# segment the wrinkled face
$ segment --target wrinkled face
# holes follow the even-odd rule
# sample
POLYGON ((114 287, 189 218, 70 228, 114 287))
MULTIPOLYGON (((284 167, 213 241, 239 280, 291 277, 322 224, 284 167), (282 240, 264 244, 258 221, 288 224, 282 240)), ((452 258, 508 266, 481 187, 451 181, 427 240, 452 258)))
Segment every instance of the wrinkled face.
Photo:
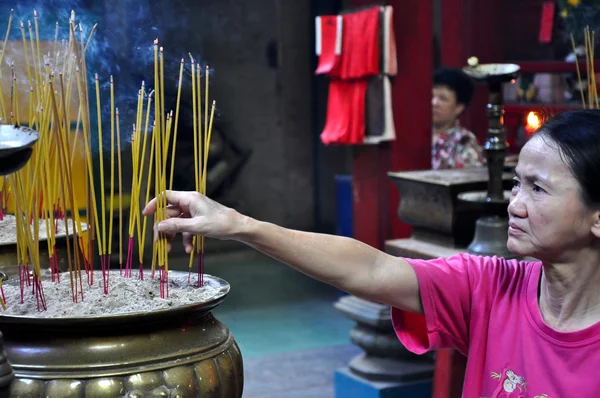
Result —
POLYGON ((598 211, 588 208, 581 200, 579 183, 572 174, 570 168, 563 160, 556 144, 549 139, 538 135, 533 137, 522 149, 515 172, 514 185, 508 210, 509 214, 508 249, 515 254, 522 256, 531 256, 542 260, 558 262, 562 261, 566 262, 584 248, 592 245, 597 239, 592 233, 592 227, 598 216, 598 211))
POLYGON ((453 124, 456 119, 464 109, 464 104, 457 104, 455 92, 446 86, 434 86, 432 93, 432 120, 433 126, 437 128, 446 127, 453 124))

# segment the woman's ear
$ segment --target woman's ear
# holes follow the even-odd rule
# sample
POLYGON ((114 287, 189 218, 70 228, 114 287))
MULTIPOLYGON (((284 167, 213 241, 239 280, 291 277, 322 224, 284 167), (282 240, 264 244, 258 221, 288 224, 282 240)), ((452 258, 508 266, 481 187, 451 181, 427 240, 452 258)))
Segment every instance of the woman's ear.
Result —
POLYGON ((591 232, 598 238, 600 238, 600 210, 594 211, 593 218, 594 216, 593 223, 591 228, 591 232))
POLYGON ((455 108, 454 114, 455 118, 457 118, 464 112, 465 108, 466 108, 464 104, 460 103, 458 103, 455 108))

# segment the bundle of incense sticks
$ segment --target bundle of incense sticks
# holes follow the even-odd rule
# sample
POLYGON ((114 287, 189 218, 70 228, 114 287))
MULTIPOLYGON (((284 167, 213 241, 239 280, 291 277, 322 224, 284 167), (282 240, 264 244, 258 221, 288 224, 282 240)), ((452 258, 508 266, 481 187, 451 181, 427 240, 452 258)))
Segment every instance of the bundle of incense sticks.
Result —
POLYGON ((573 35, 571 33, 571 42, 575 56, 575 60, 582 104, 583 108, 600 109, 595 73, 595 61, 594 57, 595 37, 595 32, 586 27, 584 31, 584 44, 586 63, 586 82, 583 83, 577 55, 577 49, 573 35), (587 91, 587 102, 586 100, 584 91, 587 91))
MULTIPOLYGON (((154 182, 158 206, 154 221, 159 222, 167 217, 166 189, 173 189, 179 114, 185 65, 183 58, 180 65, 175 112, 166 110, 165 87, 164 50, 154 40, 154 76, 152 89, 147 89, 143 81, 138 94, 136 119, 132 126, 131 149, 132 168, 130 204, 128 216, 123 206, 123 176, 121 130, 113 77, 109 75, 110 87, 110 128, 103 128, 106 124, 102 112, 104 99, 100 88, 103 77, 95 75, 96 125, 94 138, 85 54, 92 40, 96 26, 85 34, 73 11, 67 24, 69 40, 59 41, 59 25, 57 21, 53 49, 43 55, 41 51, 37 13, 33 12, 33 24, 19 23, 25 61, 23 65, 10 65, 11 87, 2 87, 2 73, 6 73, 2 59, 6 52, 12 21, 12 10, 0 56, 0 119, 14 124, 26 124, 41 134, 30 162, 20 171, 0 180, 0 220, 8 210, 15 214, 17 226, 16 246, 23 299, 27 286, 31 286, 41 309, 46 308, 41 279, 39 225, 44 222, 48 233, 46 241, 53 283, 60 283, 56 244, 57 223, 63 223, 66 231, 66 255, 73 301, 84 300, 83 279, 92 286, 96 249, 102 271, 104 292, 108 294, 114 235, 118 238, 119 266, 123 277, 132 277, 134 244, 137 238, 140 280, 144 278, 144 245, 148 218, 142 217, 140 202, 150 200, 150 181, 154 182), (75 179, 76 160, 83 151, 84 182, 75 179), (126 261, 124 265, 124 219, 129 216, 126 261), (26 80, 30 89, 26 94, 20 92, 18 83, 26 80), (78 184, 85 186, 85 195, 77 195, 74 187, 78 184), (98 157, 93 156, 92 141, 98 144, 98 157), (110 173, 105 171, 105 156, 110 158, 110 173), (114 231, 115 212, 118 219, 118 230, 114 231), (146 182, 145 196, 141 197, 141 188, 146 182), (72 132, 73 115, 77 115, 75 128, 72 132), (25 101, 28 106, 19 109, 25 101)), ((209 67, 201 74, 202 68, 191 57, 191 75, 194 130, 195 186, 199 192, 206 194, 208 159, 215 107, 214 101, 209 105, 209 67)), ((158 266, 162 298, 168 296, 168 245, 164 235, 154 242, 152 254, 152 278, 158 266)), ((190 257, 190 276, 195 252, 198 257, 198 285, 203 286, 204 238, 194 239, 194 249, 190 257)), ((3 297, 0 304, 5 305, 3 297)))
MULTIPOLYGON (((69 139, 70 122, 69 116, 77 106, 72 102, 75 81, 85 80, 85 52, 95 28, 85 35, 82 28, 75 23, 75 14, 68 20, 69 40, 59 43, 57 33, 54 45, 54 53, 41 53, 37 12, 33 12, 33 25, 28 21, 28 35, 23 20, 19 24, 25 62, 21 65, 10 64, 10 87, 5 87, 1 75, 8 73, 3 61, 9 40, 13 16, 11 10, 0 59, 0 119, 13 124, 25 124, 38 131, 40 138, 34 149, 31 161, 22 170, 2 179, 2 212, 14 211, 16 227, 16 242, 22 301, 26 286, 33 286, 32 290, 36 296, 39 308, 46 308, 41 281, 39 229, 41 222, 46 226, 49 262, 53 281, 60 282, 56 252, 56 232, 59 222, 63 222, 66 233, 67 261, 73 298, 75 302, 84 297, 83 292, 81 267, 84 250, 81 239, 84 233, 82 218, 77 211, 73 211, 74 223, 70 224, 65 215, 68 209, 78 209, 78 199, 74 194, 73 160, 76 153, 76 143, 69 139), (19 86, 23 82, 27 83, 27 93, 23 93, 19 86), (30 277, 29 267, 33 267, 33 277, 30 277), (20 108, 21 103, 28 104, 20 108)), ((84 104, 81 100, 78 108, 79 118, 76 129, 88 127, 84 104)), ((89 264, 84 262, 85 269, 89 271, 89 264)))
MULTIPOLYGON (((209 118, 208 113, 209 91, 209 67, 206 66, 205 73, 204 96, 205 94, 204 109, 202 108, 201 93, 201 68, 198 63, 194 72, 194 67, 195 63, 194 58, 190 55, 192 70, 192 86, 193 118, 194 150, 194 171, 196 191, 206 195, 206 187, 208 168, 208 159, 215 107, 215 102, 212 103, 209 118), (204 121, 204 128, 202 128, 202 121, 204 121), (204 110, 204 119, 202 116, 203 110, 204 110)), ((193 262, 194 252, 197 253, 198 286, 201 287, 203 283, 204 257, 204 237, 193 237, 193 249, 190 254, 189 267, 190 273, 189 280, 191 280, 191 271, 193 267, 193 262)))

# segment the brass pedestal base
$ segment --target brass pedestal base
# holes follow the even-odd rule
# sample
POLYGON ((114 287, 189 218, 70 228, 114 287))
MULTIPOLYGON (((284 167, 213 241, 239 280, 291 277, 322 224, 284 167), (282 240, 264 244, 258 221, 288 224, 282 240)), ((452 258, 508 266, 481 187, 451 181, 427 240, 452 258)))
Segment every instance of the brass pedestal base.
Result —
POLYGON ((468 247, 468 253, 484 256, 495 256, 508 259, 517 257, 507 249, 508 229, 508 219, 496 216, 484 217, 477 220, 474 240, 468 247))
POLYGON ((14 378, 14 373, 11 365, 8 360, 7 355, 4 349, 2 344, 3 340, 2 334, 0 332, 0 398, 7 397, 9 396, 9 387, 14 378))

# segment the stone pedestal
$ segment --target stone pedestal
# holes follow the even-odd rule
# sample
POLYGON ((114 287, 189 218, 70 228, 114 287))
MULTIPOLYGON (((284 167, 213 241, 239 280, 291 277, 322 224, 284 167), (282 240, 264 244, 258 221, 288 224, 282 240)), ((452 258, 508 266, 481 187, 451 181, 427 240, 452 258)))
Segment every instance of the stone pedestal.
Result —
POLYGON ((391 396, 420 397, 428 390, 430 396, 433 373, 433 356, 417 356, 408 351, 399 341, 392 327, 390 310, 389 306, 364 300, 354 296, 348 295, 340 298, 335 304, 335 308, 348 318, 356 321, 356 326, 352 329, 350 336, 351 342, 365 351, 350 361, 348 367, 338 370, 335 377, 336 398, 351 398, 355 397, 368 398, 375 397, 379 398, 391 396))
MULTIPOLYGON (((465 247, 473 240, 476 220, 483 216, 506 215, 506 206, 489 206, 484 202, 458 199, 460 193, 484 190, 488 182, 488 172, 486 168, 467 168, 462 169, 428 170, 397 172, 389 172, 388 176, 397 187, 402 198, 398 211, 398 218, 412 226, 412 237, 444 246, 460 248, 465 247)), ((504 173, 502 182, 504 189, 511 189, 512 183, 512 173, 504 173)))
POLYGON ((425 379, 420 381, 406 382, 392 382, 370 381, 355 375, 349 368, 343 368, 335 372, 335 398, 411 398, 432 397, 432 383, 431 379, 425 379))

